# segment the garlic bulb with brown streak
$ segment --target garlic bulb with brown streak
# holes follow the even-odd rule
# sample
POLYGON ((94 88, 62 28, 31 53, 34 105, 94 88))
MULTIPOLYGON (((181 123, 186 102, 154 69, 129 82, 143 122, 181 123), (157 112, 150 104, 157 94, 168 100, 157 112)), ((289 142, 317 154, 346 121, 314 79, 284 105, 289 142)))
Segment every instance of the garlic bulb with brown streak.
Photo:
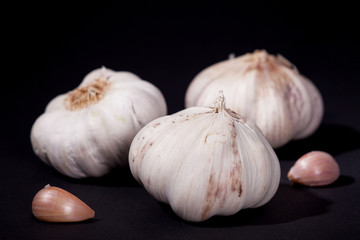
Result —
POLYGON ((32 211, 35 217, 41 221, 54 222, 76 222, 83 221, 89 219, 94 218, 95 212, 86 204, 78 198, 69 192, 57 187, 53 187, 48 184, 36 194, 33 200, 32 205, 32 211))
POLYGON ((335 159, 329 154, 325 152, 321 151, 313 151, 304 155, 296 161, 293 167, 289 170, 288 175, 289 180, 295 183, 301 184, 307 186, 323 186, 328 185, 336 181, 340 175, 340 169, 335 159))
POLYGON ((132 139, 139 130, 147 123, 154 119, 166 114, 166 105, 165 100, 160 90, 150 83, 129 72, 117 72, 103 67, 90 72, 84 79, 78 88, 65 94, 55 97, 47 106, 45 111, 35 122, 31 131, 31 141, 34 151, 40 159, 63 174, 74 178, 97 177, 103 176, 116 166, 123 166, 128 165, 128 153, 132 139))
POLYGON ((135 179, 143 185, 150 194, 158 200, 169 204, 177 215, 185 220, 197 222, 206 220, 214 215, 232 215, 245 208, 254 208, 264 205, 273 197, 279 185, 280 175, 280 170, 278 158, 269 144, 253 121, 242 117, 224 106, 226 101, 221 93, 214 107, 194 107, 186 109, 172 115, 161 117, 149 123, 137 134, 132 143, 129 155, 130 169, 135 179))
POLYGON ((276 56, 270 55, 264 50, 252 52, 239 57, 229 59, 213 65, 200 72, 193 80, 187 90, 185 100, 186 107, 197 106, 209 106, 220 89, 222 89, 228 100, 228 107, 243 116, 254 119, 256 123, 262 131, 272 147, 276 148, 284 145, 293 139, 299 139, 304 138, 312 134, 318 127, 322 119, 323 113, 323 103, 322 98, 318 90, 312 82, 298 72, 294 65, 280 55, 276 56))

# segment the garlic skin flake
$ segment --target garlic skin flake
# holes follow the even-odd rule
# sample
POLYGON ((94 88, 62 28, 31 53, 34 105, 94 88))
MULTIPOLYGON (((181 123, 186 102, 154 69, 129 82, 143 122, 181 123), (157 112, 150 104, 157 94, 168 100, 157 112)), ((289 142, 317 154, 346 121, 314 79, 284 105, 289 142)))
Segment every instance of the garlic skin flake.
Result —
POLYGON ((95 217, 95 212, 86 204, 74 195, 63 189, 57 187, 53 187, 48 184, 35 195, 32 202, 32 211, 34 216, 38 219, 42 221, 51 222, 77 222, 87 220, 95 217))
POLYGON ((280 178, 280 168, 277 156, 261 132, 252 120, 247 120, 225 107, 225 98, 221 95, 217 98, 216 107, 192 107, 171 115, 159 118, 149 123, 137 134, 132 143, 129 154, 129 165, 134 178, 155 198, 170 205, 175 213, 184 220, 196 222, 203 221, 215 215, 232 215, 245 208, 255 208, 263 205, 271 199, 278 189, 280 178))
POLYGON ((232 57, 226 60, 210 66, 199 73, 192 81, 187 90, 185 98, 185 107, 198 106, 209 106, 217 94, 219 90, 223 90, 229 103, 228 107, 243 116, 254 119, 257 124, 273 148, 281 147, 293 139, 299 139, 304 138, 310 135, 317 129, 321 122, 323 115, 323 101, 319 91, 311 81, 299 73, 295 67, 290 62, 280 55, 276 56, 270 55, 264 50, 257 50, 253 53, 248 53, 238 57, 232 57))
POLYGON ((307 186, 315 187, 318 186, 325 186, 330 184, 334 182, 339 178, 340 174, 340 169, 338 164, 334 158, 329 154, 325 152, 321 151, 313 151, 304 155, 295 162, 294 166, 292 166, 288 173, 288 177, 291 182, 307 186))
POLYGON ((159 89, 150 83, 129 72, 117 72, 103 67, 92 71, 86 76, 78 88, 65 94, 59 95, 49 102, 44 112, 35 122, 31 130, 31 141, 34 152, 44 162, 50 165, 63 174, 73 178, 98 177, 103 176, 116 166, 123 166, 128 165, 128 153, 132 139, 145 124, 161 116, 166 115, 167 107, 163 96, 159 89))

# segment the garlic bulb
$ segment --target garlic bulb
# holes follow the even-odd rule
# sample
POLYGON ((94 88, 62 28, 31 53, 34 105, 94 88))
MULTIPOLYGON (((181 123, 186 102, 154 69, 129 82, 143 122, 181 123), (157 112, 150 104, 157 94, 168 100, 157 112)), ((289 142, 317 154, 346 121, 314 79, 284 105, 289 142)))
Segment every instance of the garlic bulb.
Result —
POLYGON ((288 177, 291 182, 300 184, 308 186, 323 186, 328 185, 332 183, 337 180, 340 175, 340 170, 338 165, 335 159, 329 154, 325 152, 321 151, 313 151, 304 155, 296 161, 294 165, 288 173, 288 177))
POLYGON ((292 64, 280 55, 276 57, 269 54, 264 50, 246 54, 237 58, 233 57, 229 59, 213 65, 205 69, 196 76, 188 87, 185 98, 185 103, 186 107, 197 106, 208 106, 214 98, 219 90, 222 90, 227 97, 229 103, 228 107, 243 116, 254 119, 256 123, 262 131, 272 147, 276 148, 284 145, 291 140, 304 138, 312 134, 318 127, 321 121, 323 114, 323 102, 320 93, 312 82, 300 74, 292 64))
POLYGON ((142 184, 150 194, 158 200, 169 204, 178 216, 189 221, 203 221, 214 215, 232 215, 242 209, 259 207, 268 202, 274 195, 278 188, 280 177, 280 171, 279 162, 275 153, 254 122, 246 119, 225 107, 225 100, 222 94, 216 100, 215 107, 194 107, 186 109, 172 115, 161 117, 147 124, 135 137, 131 145, 129 156, 129 161, 131 172, 136 180, 142 184))
POLYGON ((108 173, 114 166, 124 166, 128 164, 128 153, 132 139, 139 130, 147 123, 154 119, 166 114, 166 105, 163 95, 155 86, 148 82, 142 80, 137 76, 128 72, 116 72, 110 69, 102 68, 90 72, 84 79, 78 88, 65 94, 59 95, 48 104, 45 111, 35 122, 31 131, 31 141, 34 151, 42 161, 52 166, 61 173, 74 178, 98 177, 108 173))
POLYGON ((95 212, 86 204, 78 198, 72 194, 62 189, 57 187, 53 187, 48 184, 36 194, 33 200, 32 205, 32 209, 34 216, 38 219, 42 221, 53 222, 76 222, 83 221, 89 219, 94 218, 95 212))

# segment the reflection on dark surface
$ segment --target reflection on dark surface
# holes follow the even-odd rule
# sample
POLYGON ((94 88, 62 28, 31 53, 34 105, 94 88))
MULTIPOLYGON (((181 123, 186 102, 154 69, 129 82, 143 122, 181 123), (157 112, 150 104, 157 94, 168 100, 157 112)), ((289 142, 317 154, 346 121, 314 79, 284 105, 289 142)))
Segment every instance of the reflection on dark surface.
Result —
POLYGON ((352 177, 343 175, 340 175, 338 179, 334 182, 328 185, 322 186, 317 186, 311 187, 302 185, 297 183, 293 183, 293 187, 296 188, 301 188, 324 189, 329 189, 334 188, 341 187, 353 184, 355 181, 356 180, 352 177))
POLYGON ((96 216, 94 218, 88 219, 82 221, 76 222, 50 222, 42 221, 37 219, 33 216, 30 217, 34 219, 36 219, 35 220, 37 224, 48 225, 58 226, 62 225, 66 225, 70 226, 68 230, 67 228, 67 231, 72 231, 71 228, 71 226, 74 226, 76 228, 72 230, 76 230, 79 226, 80 225, 85 225, 94 223, 100 221, 96 216))
POLYGON ((304 139, 291 141, 284 146, 275 150, 279 160, 296 160, 304 154, 311 151, 318 150, 328 152, 334 156, 342 153, 348 151, 360 148, 359 144, 360 140, 360 133, 351 128, 346 126, 326 124, 322 124, 317 130, 314 134, 304 139))
MULTIPOLYGON (((203 222, 195 223, 188 222, 190 224, 201 227, 229 227, 251 225, 270 225, 291 222, 302 218, 320 215, 326 213, 330 209, 331 202, 325 199, 319 197, 310 192, 307 188, 294 186, 285 184, 280 184, 279 188, 273 199, 262 207, 251 209, 243 209, 236 214, 231 216, 215 216, 203 222)), ((182 221, 181 219, 177 217, 168 205, 160 203, 162 209, 168 213, 173 218, 182 221)))
MULTIPOLYGON (((348 176, 340 175, 338 179, 334 182, 331 184, 324 186, 320 186, 315 188, 334 188, 341 187, 345 186, 350 185, 355 182, 355 179, 352 177, 348 176)), ((299 186, 296 187, 300 187, 300 184, 299 186)))

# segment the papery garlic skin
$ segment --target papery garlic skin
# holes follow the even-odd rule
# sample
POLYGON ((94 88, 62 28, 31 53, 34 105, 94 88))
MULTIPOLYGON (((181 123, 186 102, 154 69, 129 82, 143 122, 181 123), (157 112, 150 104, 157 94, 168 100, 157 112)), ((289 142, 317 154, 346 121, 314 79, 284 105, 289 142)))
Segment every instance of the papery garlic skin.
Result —
POLYGON ((291 182, 313 187, 320 186, 325 186, 330 184, 334 182, 339 178, 340 174, 340 169, 338 164, 334 158, 329 154, 325 152, 321 151, 313 151, 304 155, 295 162, 294 166, 292 166, 288 173, 288 177, 291 182))
POLYGON ((165 116, 157 119, 148 124, 137 134, 132 143, 129 154, 129 161, 131 172, 136 180, 142 184, 150 194, 158 200, 169 204, 177 215, 186 220, 196 222, 205 220, 215 215, 232 215, 245 208, 253 208, 261 206, 269 201, 275 194, 279 185, 280 175, 279 161, 273 150, 253 121, 243 118, 224 106, 224 101, 219 97, 216 108, 202 107, 192 107, 169 116, 165 116))
POLYGON ((77 222, 87 220, 95 217, 95 211, 93 210, 86 204, 74 195, 63 189, 56 187, 51 186, 48 184, 35 195, 32 202, 32 211, 34 216, 38 219, 42 221, 51 222, 77 222))
POLYGON ((129 72, 117 72, 103 67, 90 72, 84 79, 78 88, 70 92, 55 97, 47 106, 45 111, 35 122, 31 130, 31 141, 34 151, 42 161, 52 166, 61 173, 74 178, 95 177, 103 176, 116 166, 124 166, 128 164, 128 153, 131 142, 136 133, 148 122, 166 114, 166 105, 165 100, 159 89, 150 83, 129 72))
POLYGON ((219 90, 223 90, 228 102, 228 107, 243 116, 254 119, 256 123, 270 143, 272 147, 277 148, 283 146, 291 140, 304 138, 310 135, 317 129, 321 122, 323 115, 323 101, 319 91, 312 82, 298 72, 296 68, 288 61, 280 55, 275 57, 264 50, 252 52, 235 58, 231 58, 213 65, 200 72, 193 80, 188 87, 185 98, 185 107, 198 106, 209 106, 217 94, 219 90))

